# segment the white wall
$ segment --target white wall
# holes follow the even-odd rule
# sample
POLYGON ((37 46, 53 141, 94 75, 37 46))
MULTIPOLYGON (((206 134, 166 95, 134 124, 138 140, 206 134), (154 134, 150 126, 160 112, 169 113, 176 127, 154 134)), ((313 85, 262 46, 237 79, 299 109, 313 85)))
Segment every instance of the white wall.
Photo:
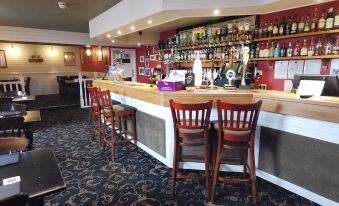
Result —
POLYGON ((79 53, 79 46, 53 46, 54 54, 52 54, 50 45, 26 44, 12 44, 16 52, 15 54, 11 54, 11 43, 0 43, 0 50, 5 50, 7 62, 7 68, 0 68, 0 79, 9 79, 15 77, 21 76, 25 77, 30 76, 31 80, 30 90, 32 95, 54 94, 58 94, 58 84, 56 80, 56 76, 61 75, 78 75, 81 69, 79 53), (64 52, 75 52, 75 66, 64 66, 64 52), (43 63, 30 63, 28 60, 33 53, 40 54, 43 59, 43 63))

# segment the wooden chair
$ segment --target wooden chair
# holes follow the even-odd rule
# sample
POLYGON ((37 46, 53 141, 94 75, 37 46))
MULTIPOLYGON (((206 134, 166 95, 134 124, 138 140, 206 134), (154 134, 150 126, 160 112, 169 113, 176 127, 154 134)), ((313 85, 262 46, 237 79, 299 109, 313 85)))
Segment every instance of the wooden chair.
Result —
POLYGON ((116 132, 116 127, 120 131, 120 135, 124 140, 120 142, 125 144, 129 141, 128 139, 128 135, 130 136, 137 149, 137 142, 136 119, 136 113, 137 109, 133 107, 124 104, 112 105, 111 97, 109 89, 103 91, 98 91, 100 109, 103 116, 103 122, 101 125, 101 132, 99 132, 99 141, 103 150, 105 149, 105 144, 109 144, 112 150, 112 161, 115 161, 116 132), (127 122, 130 120, 132 123, 132 131, 127 130, 127 122), (107 127, 111 127, 110 131, 107 127))
POLYGON ((256 182, 254 148, 254 140, 257 123, 262 101, 258 101, 257 103, 242 105, 230 104, 217 100, 218 123, 214 125, 218 131, 218 138, 213 176, 212 195, 212 201, 214 200, 217 182, 236 183, 246 183, 251 185, 253 201, 255 205, 257 201, 256 194, 256 182), (219 177, 220 162, 225 160, 227 161, 231 160, 239 163, 243 165, 243 178, 229 178, 219 177), (226 159, 221 157, 222 150, 237 150, 242 152, 242 156, 238 158, 226 159), (247 169, 249 170, 249 176, 248 178, 247 169), (248 164, 248 157, 250 163, 248 164), (249 155, 247 154, 249 149, 249 155))
POLYGON ((0 151, 22 151, 26 150, 27 146, 28 146, 29 142, 26 138, 20 137, 0 137, 0 151))
POLYGON ((9 104, 13 102, 13 98, 11 97, 0 97, 0 104, 9 104))
POLYGON ((12 136, 22 137, 24 133, 23 128, 24 130, 24 124, 23 126, 24 118, 21 116, 11 116, 7 117, 4 117, 0 118, 0 137, 5 137, 9 136, 14 137, 12 136))
POLYGON ((173 120, 174 132, 174 152, 172 173, 171 188, 171 193, 173 197, 175 194, 175 185, 176 179, 205 179, 205 183, 206 197, 210 200, 209 175, 209 168, 210 158, 208 132, 209 126, 210 112, 211 114, 212 101, 202 103, 188 104, 179 103, 172 100, 169 101, 173 120), (205 164, 205 174, 202 176, 186 176, 178 174, 179 170, 179 162, 186 159, 203 160, 205 164), (181 150, 185 147, 203 147, 203 155, 200 156, 196 155, 183 155, 181 150))
POLYGON ((29 205, 29 198, 28 194, 24 193, 19 193, 12 196, 5 198, 1 200, 0 201, 0 205, 3 206, 25 206, 29 205))

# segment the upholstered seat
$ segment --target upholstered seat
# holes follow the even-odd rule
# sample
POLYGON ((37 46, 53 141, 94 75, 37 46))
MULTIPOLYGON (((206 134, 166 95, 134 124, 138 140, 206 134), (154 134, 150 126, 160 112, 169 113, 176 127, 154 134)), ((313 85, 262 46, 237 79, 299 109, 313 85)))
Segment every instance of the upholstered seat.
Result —
POLYGON ((115 100, 111 100, 112 105, 116 105, 121 104, 120 102, 115 100))
MULTIPOLYGON (((245 136, 250 134, 251 132, 251 130, 235 131, 236 130, 223 129, 224 134, 228 134, 238 136, 245 136)), ((213 123, 214 129, 219 130, 218 125, 218 121, 216 120, 217 121, 213 121, 213 123)), ((236 127, 236 122, 233 123, 234 127, 235 129, 236 127)), ((245 128, 248 128, 248 123, 246 123, 245 128)), ((228 122, 227 125, 230 125, 230 122, 228 122)))

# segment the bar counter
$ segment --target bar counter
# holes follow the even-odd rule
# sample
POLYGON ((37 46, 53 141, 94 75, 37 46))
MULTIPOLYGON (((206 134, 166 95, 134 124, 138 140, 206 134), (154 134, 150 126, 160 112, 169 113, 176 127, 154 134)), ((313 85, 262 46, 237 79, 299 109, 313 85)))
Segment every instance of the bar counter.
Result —
MULTIPOLYGON (((106 80, 94 80, 93 85, 99 88, 111 90, 112 99, 137 108, 137 124, 138 146, 169 167, 172 167, 173 145, 173 126, 171 114, 169 107, 169 98, 182 102, 198 102, 213 100, 213 108, 211 114, 211 120, 217 120, 216 99, 231 103, 244 104, 259 100, 263 100, 262 110, 259 117, 255 140, 255 157, 257 169, 257 176, 273 183, 322 205, 339 205, 339 160, 339 107, 339 97, 313 97, 306 99, 300 99, 297 95, 276 91, 260 91, 254 90, 244 91, 206 90, 163 92, 158 91, 156 86, 152 87, 148 84, 132 82, 114 82, 106 80)), ((203 163, 195 162, 186 162, 179 166, 183 168, 203 169, 203 163)), ((224 164, 221 168, 228 171, 242 171, 242 167, 224 164)))

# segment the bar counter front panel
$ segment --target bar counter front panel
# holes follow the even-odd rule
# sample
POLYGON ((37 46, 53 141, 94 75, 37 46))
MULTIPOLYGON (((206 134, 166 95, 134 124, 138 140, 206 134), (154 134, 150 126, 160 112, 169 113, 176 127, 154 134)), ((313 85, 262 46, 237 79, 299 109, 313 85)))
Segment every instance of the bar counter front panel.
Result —
MULTIPOLYGON (((173 125, 168 100, 172 99, 183 102, 200 102, 210 100, 214 101, 210 120, 217 120, 216 100, 220 99, 227 102, 241 104, 253 102, 262 99, 263 103, 262 110, 259 117, 255 140, 255 157, 257 168, 257 176, 267 180, 284 188, 322 205, 339 205, 339 189, 339 175, 335 172, 339 170, 338 154, 339 148, 339 98, 333 97, 325 97, 305 99, 299 99, 296 95, 273 91, 258 92, 254 91, 228 92, 222 90, 203 92, 189 92, 185 91, 171 92, 158 92, 156 86, 150 88, 148 84, 129 82, 115 82, 104 80, 95 80, 94 85, 99 88, 111 90, 111 98, 138 109, 137 120, 138 146, 169 167, 172 167, 173 145, 173 125)), ((185 162, 179 166, 189 169, 204 169, 203 163, 197 162, 185 162)), ((224 164, 220 168, 226 171, 242 171, 242 166, 224 164)))

